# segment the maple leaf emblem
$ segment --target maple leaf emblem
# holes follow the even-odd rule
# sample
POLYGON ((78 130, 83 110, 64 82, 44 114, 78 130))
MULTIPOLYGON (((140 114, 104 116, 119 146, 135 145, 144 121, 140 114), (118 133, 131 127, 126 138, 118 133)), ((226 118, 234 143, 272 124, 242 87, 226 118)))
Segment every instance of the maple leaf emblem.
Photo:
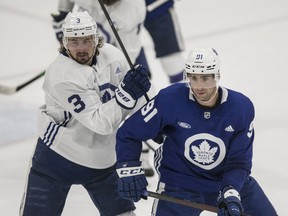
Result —
POLYGON ((105 103, 110 100, 111 100, 111 96, 109 92, 107 91, 105 91, 101 99, 102 102, 105 103))
POLYGON ((214 156, 217 151, 218 151, 218 147, 213 147, 213 149, 205 139, 199 146, 199 149, 198 147, 193 145, 191 147, 192 152, 193 150, 194 156, 194 160, 200 163, 205 164, 209 164, 213 162, 214 162, 214 156))

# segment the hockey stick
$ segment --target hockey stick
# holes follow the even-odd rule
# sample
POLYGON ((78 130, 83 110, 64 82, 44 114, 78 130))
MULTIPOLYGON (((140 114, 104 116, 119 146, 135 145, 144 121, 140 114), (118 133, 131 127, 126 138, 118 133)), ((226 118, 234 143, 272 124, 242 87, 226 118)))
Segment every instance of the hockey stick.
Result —
MULTIPOLYGON (((214 206, 203 204, 198 203, 187 200, 182 199, 174 197, 169 195, 161 194, 155 192, 149 191, 146 192, 148 193, 144 195, 149 195, 147 196, 152 197, 161 200, 167 201, 185 206, 194 208, 202 210, 216 213, 218 212, 218 208, 214 206)), ((241 216, 250 216, 248 215, 243 213, 241 216)))
POLYGON ((32 78, 21 84, 15 87, 12 87, 4 86, 0 84, 0 93, 5 94, 13 94, 17 92, 28 85, 42 77, 45 73, 45 71, 42 71, 42 72, 32 78))
MULTIPOLYGON (((122 50, 122 52, 123 52, 126 59, 131 69, 134 67, 132 62, 126 50, 118 33, 110 17, 102 0, 98 0, 99 3, 103 11, 110 26, 111 27, 114 34, 122 50)), ((144 95, 147 102, 150 100, 147 94, 144 95)))
POLYGON ((131 69, 133 68, 133 64, 126 50, 118 33, 110 17, 102 0, 98 0, 101 7, 111 28, 112 28, 112 30, 121 48, 126 58, 131 69))
POLYGON ((178 198, 168 195, 156 193, 157 192, 148 191, 148 196, 151 197, 161 200, 167 201, 178 204, 186 206, 203 210, 217 213, 218 209, 217 207, 212 206, 204 204, 201 204, 187 200, 182 199, 178 198))

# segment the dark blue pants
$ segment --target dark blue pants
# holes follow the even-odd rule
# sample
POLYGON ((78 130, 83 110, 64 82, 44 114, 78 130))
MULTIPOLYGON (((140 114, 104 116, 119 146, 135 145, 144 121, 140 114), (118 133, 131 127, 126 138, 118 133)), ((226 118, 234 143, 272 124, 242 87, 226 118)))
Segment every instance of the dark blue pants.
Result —
POLYGON ((118 194, 118 176, 115 170, 115 166, 105 169, 94 169, 85 167, 74 163, 68 160, 56 153, 44 144, 39 138, 33 158, 32 165, 28 178, 27 187, 23 199, 21 208, 24 216, 57 216, 61 215, 65 204, 66 198, 70 188, 74 184, 80 184, 86 189, 93 202, 102 216, 114 216, 126 212, 131 211, 135 209, 133 202, 129 200, 120 198, 118 194))
MULTIPOLYGON (((250 216, 278 216, 274 208, 256 180, 252 177, 248 177, 240 192, 241 200, 242 204, 244 208, 244 212, 250 216)), ((190 200, 197 203, 201 203, 217 207, 216 206, 216 200, 219 192, 211 193, 201 193, 190 192, 186 190, 165 185, 165 191, 162 193, 183 199, 190 200)), ((170 202, 159 200, 160 201, 154 200, 154 207, 156 208, 156 212, 155 216, 174 216, 178 215, 185 216, 199 216, 202 211, 201 210, 176 204, 170 202)))
POLYGON ((152 19, 146 19, 144 23, 145 28, 146 28, 150 35, 153 41, 157 59, 158 58, 172 54, 176 52, 182 51, 180 47, 180 43, 182 43, 182 37, 183 36, 179 35, 181 38, 181 42, 177 36, 181 32, 176 32, 175 25, 177 25, 177 28, 180 28, 176 22, 175 24, 170 13, 169 10, 165 13, 160 15, 156 18, 152 19))
POLYGON ((151 78, 151 74, 150 70, 146 57, 145 52, 143 48, 144 47, 142 47, 138 56, 135 61, 135 65, 140 64, 146 68, 149 74, 150 79, 151 78))

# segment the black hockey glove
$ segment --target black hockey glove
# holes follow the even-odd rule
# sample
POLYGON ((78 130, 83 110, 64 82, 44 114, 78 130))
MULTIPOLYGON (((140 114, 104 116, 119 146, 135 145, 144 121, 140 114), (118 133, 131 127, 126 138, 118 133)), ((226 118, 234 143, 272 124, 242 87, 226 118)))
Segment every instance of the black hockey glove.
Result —
POLYGON ((217 204, 219 209, 217 215, 220 216, 241 216, 243 213, 243 208, 241 203, 241 199, 239 193, 231 186, 227 186, 229 187, 225 187, 221 192, 220 190, 219 195, 217 199, 217 204))
POLYGON ((115 91, 116 96, 116 100, 119 105, 126 109, 130 109, 134 108, 135 105, 137 100, 148 92, 151 86, 151 85, 150 81, 148 77, 149 73, 148 72, 144 67, 140 65, 136 65, 135 67, 127 72, 123 80, 118 86, 115 91))
POLYGON ((63 34, 62 29, 62 25, 64 22, 66 15, 70 12, 66 12, 60 11, 59 12, 51 14, 52 18, 53 18, 52 25, 56 35, 56 37, 60 44, 62 44, 63 34))
POLYGON ((166 135, 162 132, 159 132, 157 136, 154 138, 153 137, 153 141, 159 144, 162 144, 164 141, 166 135))
POLYGON ((139 161, 129 161, 131 162, 118 163, 116 169, 119 177, 118 184, 118 192, 119 194, 122 198, 131 199, 135 202, 138 202, 141 198, 146 199, 147 199, 147 191, 146 187, 148 184, 147 180, 145 176, 144 168, 141 166, 141 162, 139 161))

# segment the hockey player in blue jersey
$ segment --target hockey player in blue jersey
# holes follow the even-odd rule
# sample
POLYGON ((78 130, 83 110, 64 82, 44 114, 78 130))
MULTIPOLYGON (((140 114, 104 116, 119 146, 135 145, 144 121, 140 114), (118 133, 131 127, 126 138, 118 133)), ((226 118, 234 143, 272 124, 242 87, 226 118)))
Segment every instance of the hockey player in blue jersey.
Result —
MULTIPOLYGON (((139 159, 141 148, 141 141, 156 137, 160 132, 164 134, 164 142, 157 150, 155 154, 155 166, 159 174, 158 193, 170 195, 195 202, 219 207, 218 216, 240 216, 243 212, 252 216, 277 216, 276 211, 255 179, 251 175, 254 132, 253 124, 254 114, 254 107, 249 98, 240 93, 218 85, 220 77, 220 65, 218 55, 214 49, 208 48, 192 49, 186 61, 184 76, 185 83, 174 84, 162 90, 142 108, 126 121, 117 132, 117 141, 116 146, 118 167, 117 171, 120 178, 118 185, 119 195, 138 202, 145 194, 147 182, 143 173, 139 159)), ((155 199, 152 212, 152 216, 200 216, 201 210, 183 206, 165 201, 155 199)))
POLYGON ((133 216, 135 207, 133 202, 120 197, 117 189, 118 177, 115 169, 116 157, 115 147, 116 137, 116 132, 121 122, 129 115, 141 107, 146 101, 143 95, 147 93, 151 85, 148 76, 148 72, 141 66, 130 69, 128 64, 122 52, 112 45, 103 42, 103 38, 99 37, 96 23, 86 11, 82 12, 68 13, 62 26, 63 36, 63 42, 59 54, 46 70, 43 88, 45 95, 45 105, 41 106, 39 114, 39 137, 33 157, 25 190, 20 210, 20 216, 60 216, 63 210, 67 196, 72 185, 83 185, 101 215, 133 216))
POLYGON ((184 43, 182 39, 181 30, 176 12, 174 8, 174 0, 146 0, 146 9, 147 11, 145 20, 144 25, 147 30, 153 41, 155 53, 164 71, 169 78, 170 83, 181 82, 183 77, 184 63, 184 59, 181 52, 183 51, 184 47, 184 43))

